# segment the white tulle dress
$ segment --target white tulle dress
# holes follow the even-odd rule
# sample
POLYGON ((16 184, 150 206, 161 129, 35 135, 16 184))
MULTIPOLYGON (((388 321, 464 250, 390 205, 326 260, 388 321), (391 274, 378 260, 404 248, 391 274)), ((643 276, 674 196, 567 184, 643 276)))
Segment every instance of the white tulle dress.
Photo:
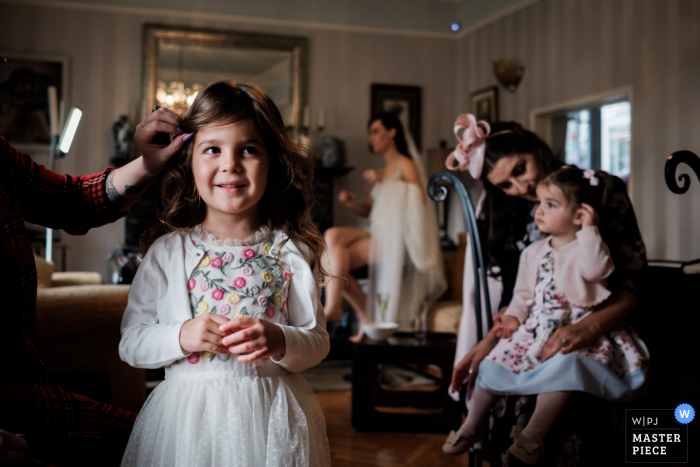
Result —
MULTIPOLYGON (((308 283, 310 270, 296 269, 304 260, 289 250, 293 245, 283 247, 282 259, 299 258, 302 262, 281 262, 279 268, 272 257, 276 242, 272 231, 264 229, 245 242, 219 242, 199 228, 182 237, 186 252, 199 251, 199 262, 183 276, 187 292, 180 298, 189 297, 189 319, 204 313, 215 313, 226 317, 251 316, 279 324, 286 332, 288 355, 246 363, 237 362, 237 355, 222 355, 206 352, 185 353, 165 367, 166 379, 150 395, 138 417, 123 459, 122 466, 180 466, 184 467, 241 466, 329 466, 330 458, 323 414, 317 400, 303 377, 294 372, 300 365, 309 366, 322 354, 311 339, 306 352, 296 348, 304 338, 298 332, 315 332, 318 324, 309 310, 299 310, 312 288, 308 283)), ((122 358, 139 360, 136 339, 145 347, 155 344, 146 336, 136 337, 143 325, 142 288, 149 285, 149 278, 136 276, 135 281, 139 288, 131 293, 123 327, 122 358)), ((152 257, 146 257, 139 271, 143 276, 150 276, 153 270, 169 266, 160 264, 157 251, 152 257)), ((163 288, 161 284, 151 288, 153 295, 163 288)), ((142 361, 142 366, 149 367, 151 363, 142 361)))

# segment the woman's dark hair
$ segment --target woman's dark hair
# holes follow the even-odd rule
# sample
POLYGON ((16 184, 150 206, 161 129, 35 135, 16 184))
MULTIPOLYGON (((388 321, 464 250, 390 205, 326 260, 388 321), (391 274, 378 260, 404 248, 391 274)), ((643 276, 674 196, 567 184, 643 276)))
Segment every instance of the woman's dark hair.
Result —
POLYGON ((516 270, 521 250, 516 246, 516 242, 525 238, 527 225, 531 218, 530 213, 531 202, 520 197, 507 195, 504 191, 490 183, 487 177, 501 158, 521 154, 533 154, 541 163, 545 176, 563 165, 555 156, 547 144, 538 136, 515 122, 495 122, 491 127, 490 135, 486 140, 484 166, 480 177, 484 185, 485 195, 483 207, 485 226, 486 241, 481 243, 486 249, 486 255, 489 266, 498 266, 501 272, 516 270))
POLYGON ((598 170, 594 172, 595 181, 593 185, 590 178, 584 177, 585 172, 579 168, 574 166, 564 166, 559 169, 551 173, 540 182, 542 185, 554 185, 561 191, 568 203, 576 209, 580 208, 583 203, 590 205, 601 216, 604 212, 604 206, 606 206, 610 196, 613 183, 612 178, 608 173, 598 170))
POLYGON ((410 159, 411 158, 408 150, 408 145, 405 136, 403 126, 397 114, 392 112, 383 112, 372 115, 368 123, 368 129, 372 123, 378 120, 381 120, 382 124, 386 130, 396 129, 396 133, 393 139, 399 152, 406 157, 410 159))
MULTIPOLYGON (((305 148, 288 136, 278 109, 270 97, 257 86, 226 81, 219 81, 209 85, 198 94, 180 126, 187 132, 196 132, 213 124, 223 125, 247 120, 253 123, 264 142, 270 161, 267 186, 258 206, 260 217, 271 222, 273 228, 282 230, 289 239, 302 242, 309 248, 311 269, 318 265, 321 273, 325 274, 320 259, 325 249, 325 241, 311 220, 308 200, 311 194, 314 170, 313 159, 305 148)), ((140 244, 144 254, 157 238, 165 234, 189 228, 201 223, 206 215, 206 206, 197 194, 192 167, 193 149, 196 137, 192 137, 184 145, 178 154, 171 159, 169 168, 163 174, 156 199, 157 217, 142 234, 140 244)))

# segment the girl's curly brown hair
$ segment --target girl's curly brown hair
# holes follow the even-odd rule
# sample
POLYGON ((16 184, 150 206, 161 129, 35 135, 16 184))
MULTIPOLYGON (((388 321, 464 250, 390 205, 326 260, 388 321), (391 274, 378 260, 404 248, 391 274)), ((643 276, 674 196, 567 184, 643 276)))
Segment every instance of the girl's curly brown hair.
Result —
MULTIPOLYGON (((301 242, 309 248, 311 269, 318 266, 322 276, 327 275, 322 266, 320 259, 326 248, 324 239, 310 219, 310 202, 314 170, 313 159, 305 148, 288 136, 278 109, 270 97, 255 85, 236 83, 232 81, 219 81, 209 85, 198 94, 188 112, 181 122, 181 128, 188 132, 195 132, 213 124, 224 125, 244 120, 252 121, 263 140, 270 158, 267 186, 258 208, 261 219, 270 220, 272 228, 282 230, 287 238, 280 246, 290 239, 301 242)), ((197 195, 192 166, 192 156, 195 137, 191 137, 172 161, 162 178, 156 199, 157 217, 141 235, 140 245, 144 255, 157 238, 165 234, 191 228, 201 223, 206 215, 206 206, 197 195)))

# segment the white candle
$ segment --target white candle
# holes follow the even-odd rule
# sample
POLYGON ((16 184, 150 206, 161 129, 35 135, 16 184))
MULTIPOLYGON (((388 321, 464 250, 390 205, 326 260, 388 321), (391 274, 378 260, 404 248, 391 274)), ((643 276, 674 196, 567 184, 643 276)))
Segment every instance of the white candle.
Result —
POLYGON ((286 115, 285 122, 287 127, 294 127, 296 122, 295 121, 296 114, 295 114, 293 106, 288 106, 286 109, 286 115))
POLYGON ((324 114, 324 109, 322 108, 318 108, 317 121, 317 125, 318 129, 322 129, 325 127, 324 114))
POLYGON ((59 134, 58 123, 58 111, 57 94, 57 90, 55 86, 49 86, 48 89, 49 113, 49 122, 51 135, 54 136, 59 134))
POLYGON ((302 125, 305 129, 310 127, 310 108, 309 106, 305 106, 303 110, 303 114, 302 125))

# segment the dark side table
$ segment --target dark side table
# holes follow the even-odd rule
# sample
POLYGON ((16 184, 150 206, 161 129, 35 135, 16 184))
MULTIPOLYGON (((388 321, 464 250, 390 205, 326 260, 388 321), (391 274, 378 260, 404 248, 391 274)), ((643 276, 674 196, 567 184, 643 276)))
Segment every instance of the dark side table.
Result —
POLYGON ((458 404, 447 394, 451 379, 456 342, 456 335, 449 333, 427 333, 424 338, 412 333, 397 333, 386 341, 373 341, 365 336, 362 341, 354 346, 352 364, 352 424, 355 429, 363 431, 383 431, 433 433, 447 433, 461 424, 461 415, 458 404), (420 368, 430 364, 440 368, 438 384, 430 387, 404 388, 383 388, 378 381, 379 366, 386 365, 401 365, 414 364, 420 368))

